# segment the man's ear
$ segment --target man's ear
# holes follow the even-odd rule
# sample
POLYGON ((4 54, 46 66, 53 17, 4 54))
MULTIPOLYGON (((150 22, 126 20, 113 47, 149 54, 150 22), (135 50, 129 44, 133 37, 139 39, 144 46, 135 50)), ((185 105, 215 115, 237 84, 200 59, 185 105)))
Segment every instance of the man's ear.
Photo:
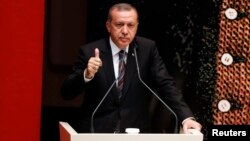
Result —
POLYGON ((107 31, 110 32, 110 22, 108 21, 107 20, 106 25, 107 31))

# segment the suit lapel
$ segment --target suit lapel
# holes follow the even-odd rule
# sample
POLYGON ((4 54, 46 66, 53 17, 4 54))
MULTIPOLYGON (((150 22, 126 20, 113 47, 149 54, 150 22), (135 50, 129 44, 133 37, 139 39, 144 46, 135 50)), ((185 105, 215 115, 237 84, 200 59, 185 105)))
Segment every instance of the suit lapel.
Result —
POLYGON ((126 96, 129 88, 129 86, 131 82, 132 79, 133 81, 133 77, 136 72, 136 65, 134 53, 134 46, 131 46, 129 49, 126 67, 125 70, 125 78, 124 83, 125 81, 124 85, 122 98, 123 100, 126 96))
MULTIPOLYGON (((110 87, 115 80, 115 76, 113 62, 112 54, 110 45, 108 40, 106 40, 106 46, 99 49, 101 49, 101 58, 103 62, 103 68, 102 66, 105 76, 105 77, 107 80, 108 84, 106 85, 108 89, 110 87)), ((113 95, 117 102, 119 101, 118 95, 117 93, 116 84, 115 84, 110 92, 113 95)))
MULTIPOLYGON (((133 80, 133 77, 136 72, 136 65, 134 53, 134 46, 130 46, 129 49, 129 51, 127 57, 127 62, 125 70, 124 83, 123 94, 120 100, 119 101, 118 93, 116 88, 116 84, 112 89, 111 92, 117 102, 121 101, 126 97, 129 87, 130 83, 131 85, 131 80, 133 80)), ((103 67, 102 69, 104 70, 105 76, 108 81, 107 87, 109 88, 111 86, 115 79, 115 75, 114 71, 113 60, 111 50, 111 48, 108 40, 106 40, 106 46, 103 46, 100 48, 101 52, 101 58, 103 61, 103 67)))

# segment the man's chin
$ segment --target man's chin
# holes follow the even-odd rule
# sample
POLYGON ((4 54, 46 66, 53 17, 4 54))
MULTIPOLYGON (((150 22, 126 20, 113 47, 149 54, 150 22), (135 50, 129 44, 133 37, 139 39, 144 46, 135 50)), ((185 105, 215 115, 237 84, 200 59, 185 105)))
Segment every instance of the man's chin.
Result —
POLYGON ((127 43, 120 43, 119 46, 120 48, 124 48, 128 46, 129 44, 129 42, 125 42, 127 43))

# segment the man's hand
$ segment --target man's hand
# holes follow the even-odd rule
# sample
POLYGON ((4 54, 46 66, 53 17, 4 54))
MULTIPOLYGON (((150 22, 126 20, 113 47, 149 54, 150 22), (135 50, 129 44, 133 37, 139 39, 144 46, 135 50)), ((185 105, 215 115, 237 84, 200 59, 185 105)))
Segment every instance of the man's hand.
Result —
POLYGON ((202 126, 201 125, 201 124, 192 119, 186 119, 188 120, 184 121, 183 126, 183 132, 186 134, 190 134, 189 130, 187 129, 196 129, 197 131, 201 131, 202 126))
POLYGON ((87 65, 85 76, 87 79, 91 79, 93 78, 95 74, 99 69, 102 65, 102 62, 99 55, 99 49, 97 48, 95 48, 95 56, 90 58, 87 65))

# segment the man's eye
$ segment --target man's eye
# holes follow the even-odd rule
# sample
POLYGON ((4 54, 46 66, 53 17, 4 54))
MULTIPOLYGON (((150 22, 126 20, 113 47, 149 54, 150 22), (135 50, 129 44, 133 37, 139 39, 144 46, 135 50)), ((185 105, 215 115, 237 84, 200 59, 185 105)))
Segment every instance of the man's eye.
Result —
POLYGON ((134 28, 136 26, 132 24, 131 24, 127 26, 130 28, 134 28))
POLYGON ((123 24, 116 24, 116 28, 117 27, 119 28, 123 26, 123 24))

